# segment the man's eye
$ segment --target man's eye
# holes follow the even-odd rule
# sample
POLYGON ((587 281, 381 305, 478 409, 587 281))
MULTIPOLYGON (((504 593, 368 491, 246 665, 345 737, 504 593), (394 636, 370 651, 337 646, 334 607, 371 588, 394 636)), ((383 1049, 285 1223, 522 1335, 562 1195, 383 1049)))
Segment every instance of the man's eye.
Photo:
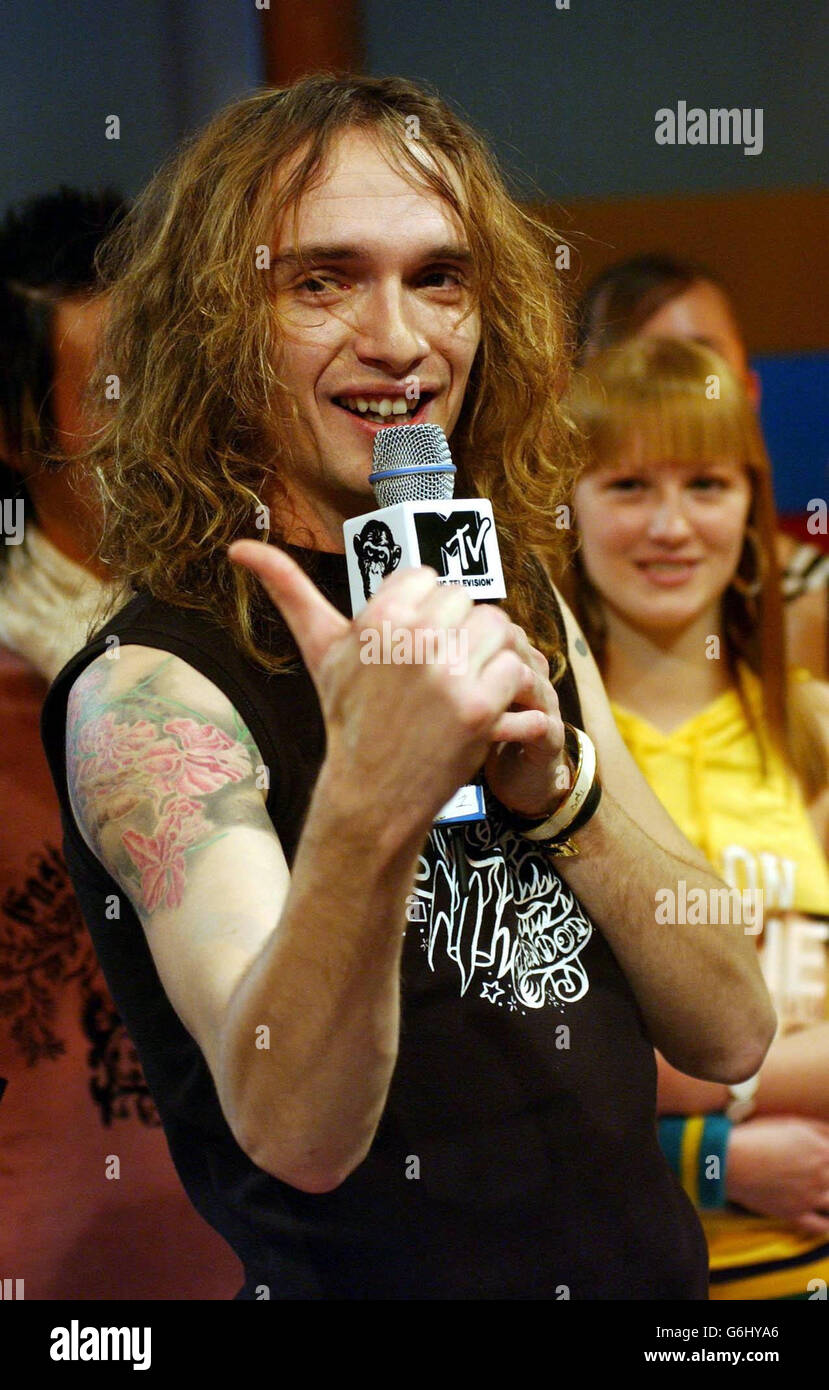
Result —
POLYGON ((455 289, 463 287, 467 282, 458 270, 448 269, 436 269, 425 272, 421 277, 421 284, 429 284, 433 287, 455 289), (439 285, 434 282, 445 282, 439 285))
POLYGON ((337 291, 345 287, 343 283, 335 278, 321 275, 310 275, 298 283, 295 288, 313 295, 318 295, 337 291))

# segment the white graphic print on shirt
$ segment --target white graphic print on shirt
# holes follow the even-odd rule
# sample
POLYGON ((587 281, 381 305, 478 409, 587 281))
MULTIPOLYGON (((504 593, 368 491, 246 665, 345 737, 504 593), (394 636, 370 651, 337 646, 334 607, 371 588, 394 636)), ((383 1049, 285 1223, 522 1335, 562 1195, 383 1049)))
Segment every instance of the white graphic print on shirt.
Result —
POLYGON ((594 930, 565 882, 555 872, 552 859, 492 817, 465 827, 469 891, 461 896, 451 840, 443 829, 432 830, 426 853, 420 856, 413 897, 423 910, 408 913, 412 921, 420 921, 421 942, 431 969, 435 971, 437 954, 442 951, 457 966, 461 996, 476 982, 483 1000, 523 1013, 549 1005, 560 1010, 587 994, 590 982, 581 955, 594 930))

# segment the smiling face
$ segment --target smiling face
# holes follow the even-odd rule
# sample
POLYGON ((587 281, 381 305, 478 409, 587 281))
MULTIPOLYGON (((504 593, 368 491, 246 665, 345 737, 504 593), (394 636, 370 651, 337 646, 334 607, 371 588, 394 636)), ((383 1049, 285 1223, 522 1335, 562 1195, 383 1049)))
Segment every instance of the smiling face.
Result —
POLYGON ((704 618, 711 632, 718 632, 720 601, 739 564, 753 491, 745 468, 729 462, 703 465, 637 464, 625 460, 601 466, 582 476, 575 493, 576 515, 582 539, 581 557, 587 574, 607 610, 638 631, 669 636, 704 618))
POLYGON ((389 424, 434 422, 450 437, 459 415, 480 336, 480 321, 470 286, 470 254, 462 226, 450 206, 428 187, 415 187, 391 166, 377 140, 365 131, 347 130, 336 139, 319 183, 301 197, 296 222, 291 208, 277 229, 271 261, 276 308, 284 341, 279 378, 297 404, 300 420, 292 432, 293 462, 286 484, 299 520, 309 526, 318 544, 342 547, 341 521, 374 507, 369 480, 374 435, 389 424))

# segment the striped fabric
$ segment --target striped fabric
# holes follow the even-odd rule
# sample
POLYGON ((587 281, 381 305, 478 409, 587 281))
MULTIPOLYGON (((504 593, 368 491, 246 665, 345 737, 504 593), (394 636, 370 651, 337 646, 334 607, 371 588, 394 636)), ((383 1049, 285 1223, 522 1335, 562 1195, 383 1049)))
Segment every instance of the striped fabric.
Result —
POLYGON ((829 1290, 829 1242, 820 1236, 797 1235, 789 1228, 753 1216, 727 1204, 725 1186, 726 1158, 731 1122, 722 1114, 662 1117, 658 1124, 661 1149, 691 1200, 700 1211, 708 1240, 716 1252, 710 1273, 710 1300, 825 1299, 829 1290))
POLYGON ((829 1269, 829 1241, 825 1241, 813 1248, 791 1257, 754 1264, 746 1264, 712 1270, 710 1276, 710 1300, 788 1299, 809 1300, 826 1298, 829 1269))
POLYGON ((659 1120, 659 1140, 664 1153, 687 1194, 698 1208, 704 1210, 721 1209, 725 1203, 726 1152, 731 1123, 723 1114, 716 1113, 708 1115, 680 1116, 666 1116, 659 1120))

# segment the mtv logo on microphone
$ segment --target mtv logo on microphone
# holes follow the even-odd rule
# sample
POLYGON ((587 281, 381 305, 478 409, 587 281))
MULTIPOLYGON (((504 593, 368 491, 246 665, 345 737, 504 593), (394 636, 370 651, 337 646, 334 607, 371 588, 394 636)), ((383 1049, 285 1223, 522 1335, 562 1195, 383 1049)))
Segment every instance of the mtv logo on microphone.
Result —
POLYGON ((506 594, 491 505, 487 499, 405 501, 346 521, 343 528, 353 615, 360 612, 377 591, 384 578, 398 569, 427 565, 435 569, 440 583, 461 586, 475 600, 503 600, 506 594))

